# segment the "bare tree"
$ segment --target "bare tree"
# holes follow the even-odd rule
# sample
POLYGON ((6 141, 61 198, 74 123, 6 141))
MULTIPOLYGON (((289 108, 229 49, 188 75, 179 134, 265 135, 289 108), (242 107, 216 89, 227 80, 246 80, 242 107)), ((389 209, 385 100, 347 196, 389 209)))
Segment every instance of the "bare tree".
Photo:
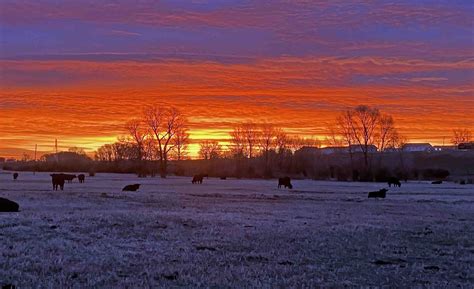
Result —
POLYGON ((354 157, 353 146, 356 141, 354 137, 352 127, 351 125, 352 119, 350 114, 346 112, 347 113, 342 113, 337 119, 337 130, 339 134, 341 137, 339 145, 342 145, 343 143, 347 144, 351 167, 352 172, 354 173, 354 157))
POLYGON ((180 130, 184 127, 185 119, 178 109, 171 107, 171 108, 160 106, 147 106, 144 112, 145 116, 145 120, 151 132, 151 136, 154 137, 157 143, 158 153, 160 164, 160 174, 162 178, 165 178, 167 174, 167 169, 169 153, 174 147, 172 140, 180 130))
POLYGON ((212 159, 216 159, 220 157, 222 150, 222 148, 218 141, 209 140, 205 140, 200 143, 200 147, 199 154, 200 157, 206 160, 212 159))
POLYGON ((189 137, 190 135, 187 128, 184 126, 177 130, 175 137, 172 140, 173 148, 173 152, 176 160, 181 160, 185 157, 187 156, 187 150, 189 142, 189 137))
POLYGON ((471 141, 472 137, 471 131, 467 129, 454 129, 453 132, 452 143, 457 146, 458 145, 462 143, 466 143, 471 141))
POLYGON ((276 144, 276 133, 277 131, 273 125, 265 123, 265 124, 261 125, 261 131, 259 135, 258 142, 258 144, 263 155, 265 159, 265 162, 268 163, 268 158, 269 152, 275 148, 276 144))
MULTIPOLYGON (((342 146, 344 142, 344 140, 340 136, 345 134, 340 133, 339 129, 340 125, 337 126, 331 125, 327 128, 327 134, 328 134, 325 139, 325 143, 329 145, 330 146, 342 146)), ((339 124, 339 119, 337 121, 339 124)))
POLYGON ((113 146, 109 144, 105 144, 98 148, 95 154, 95 159, 99 161, 105 161, 110 162, 114 160, 114 151, 113 146))
POLYGON ((245 139, 244 132, 241 126, 235 126, 232 132, 230 132, 232 146, 230 148, 233 155, 237 158, 243 158, 245 155, 246 142, 245 139))
POLYGON ((144 142, 143 155, 144 153, 143 158, 146 160, 153 160, 157 159, 157 143, 155 139, 151 137, 147 137, 144 142))
POLYGON ((139 162, 143 159, 144 145, 145 140, 147 136, 146 130, 144 129, 144 125, 142 121, 138 119, 132 119, 125 124, 125 127, 129 134, 132 140, 136 146, 137 152, 137 158, 139 162))
POLYGON ((280 128, 277 128, 275 131, 276 138, 275 141, 275 147, 278 154, 282 154, 288 149, 290 141, 290 138, 284 130, 280 128))
POLYGON ((257 150, 258 143, 258 136, 259 132, 257 127, 254 123, 250 122, 242 123, 241 127, 246 146, 247 157, 251 159, 252 158, 254 157, 257 150))
POLYGON ((75 147, 70 147, 69 149, 68 147, 68 152, 69 152, 81 155, 86 155, 86 154, 83 148, 75 147))
POLYGON ((369 107, 369 106, 362 105, 352 109, 344 112, 342 116, 344 126, 340 129, 344 131, 349 128, 350 135, 350 139, 354 140, 356 145, 360 146, 360 148, 364 156, 364 162, 367 169, 369 166, 369 152, 370 146, 374 145, 376 138, 376 129, 379 121, 380 113, 378 109, 369 107))
POLYGON ((378 129, 379 131, 377 137, 378 143, 378 147, 381 152, 383 152, 389 143, 394 142, 398 136, 397 131, 395 127, 393 117, 389 115, 383 114, 381 114, 378 121, 378 129))

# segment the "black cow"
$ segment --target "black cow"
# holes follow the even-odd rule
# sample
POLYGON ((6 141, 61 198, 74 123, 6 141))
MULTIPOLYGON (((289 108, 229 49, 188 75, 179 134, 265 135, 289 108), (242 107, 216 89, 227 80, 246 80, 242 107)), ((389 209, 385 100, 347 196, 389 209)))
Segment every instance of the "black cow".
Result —
POLYGON ((65 178, 66 175, 61 173, 62 174, 50 174, 50 175, 52 178, 53 190, 58 190, 58 186, 61 190, 64 190, 65 178))
POLYGON ((441 180, 437 180, 439 181, 433 181, 432 184, 437 185, 441 184, 444 182, 441 180))
POLYGON ((369 192, 368 194, 368 198, 385 198, 388 191, 387 189, 382 189, 378 191, 369 192))
POLYGON ((74 179, 78 176, 70 174, 69 174, 64 174, 64 178, 68 183, 72 183, 73 179, 74 179))
POLYGON ((83 174, 79 174, 78 177, 79 183, 84 183, 85 181, 85 175, 83 174))
POLYGON ((128 185, 123 188, 122 191, 137 191, 139 189, 140 185, 141 184, 134 184, 132 185, 128 185))
POLYGON ((293 187, 291 183, 291 181, 290 177, 282 177, 284 178, 279 178, 278 187, 279 188, 281 188, 283 186, 286 188, 292 189, 293 187))
POLYGON ((14 173, 13 175, 13 179, 16 180, 17 180, 17 179, 19 175, 18 173, 14 173))
POLYGON ((19 205, 15 202, 4 198, 0 198, 0 212, 18 212, 19 210, 19 205))
POLYGON ((221 176, 220 179, 222 180, 226 180, 228 178, 225 176, 221 176))
POLYGON ((401 187, 401 183, 399 179, 392 177, 388 179, 388 184, 390 188, 393 184, 394 187, 401 187))
POLYGON ((203 180, 204 176, 200 174, 196 175, 195 175, 192 180, 192 184, 202 184, 203 182, 203 180))

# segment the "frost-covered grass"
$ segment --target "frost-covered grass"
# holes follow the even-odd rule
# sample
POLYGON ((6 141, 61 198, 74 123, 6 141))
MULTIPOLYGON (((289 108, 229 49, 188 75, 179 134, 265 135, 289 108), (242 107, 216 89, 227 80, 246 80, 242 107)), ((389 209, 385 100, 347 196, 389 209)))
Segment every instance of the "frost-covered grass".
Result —
POLYGON ((86 178, 86 184, 66 184, 65 191, 53 192, 48 174, 20 173, 19 181, 14 182, 10 174, 0 173, 0 196, 19 202, 21 213, 0 213, 0 284, 14 283, 20 288, 111 288, 124 287, 147 288, 151 287, 272 288, 297 287, 301 288, 357 286, 422 287, 471 287, 474 282, 474 186, 449 183, 436 186, 428 183, 409 183, 390 190, 386 200, 367 199, 366 192, 383 188, 385 184, 294 181, 295 190, 276 189, 276 181, 205 179, 203 185, 191 185, 191 178, 139 179, 131 175, 99 174, 93 178, 86 178), (139 192, 121 192, 122 186, 134 183, 143 184, 139 192))

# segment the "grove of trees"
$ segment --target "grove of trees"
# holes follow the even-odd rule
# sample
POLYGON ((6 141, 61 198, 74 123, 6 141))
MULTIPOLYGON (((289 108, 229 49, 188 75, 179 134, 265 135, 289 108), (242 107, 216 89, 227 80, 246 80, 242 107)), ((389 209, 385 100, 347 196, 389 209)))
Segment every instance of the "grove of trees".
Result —
MULTIPOLYGON (((287 133, 283 128, 267 123, 241 122, 232 128, 227 141, 205 140, 199 142, 198 158, 208 162, 208 168, 218 160, 230 160, 235 176, 259 176, 269 178, 278 173, 299 172, 306 175, 308 167, 320 165, 330 172, 331 177, 338 172, 329 169, 330 164, 311 164, 307 157, 296 156, 295 152, 304 147, 313 148, 321 148, 321 141, 316 138, 304 138, 287 133)), ((145 107, 140 117, 129 120, 124 126, 125 136, 119 138, 116 143, 104 145, 98 149, 95 156, 95 160, 107 162, 134 161, 155 168, 164 179, 168 172, 169 161, 189 161, 189 146, 191 142, 187 118, 178 108, 156 105, 145 107)), ((403 147, 407 139, 399 133, 392 116, 381 111, 377 108, 364 105, 360 105, 341 112, 328 129, 327 138, 323 141, 329 146, 346 148, 349 166, 340 165, 339 174, 350 169, 353 179, 364 179, 368 180, 376 178, 376 171, 385 170, 384 165, 385 151, 397 154, 399 175, 409 175, 408 163, 404 156, 403 147), (374 149, 380 152, 374 155, 374 149)), ((459 129, 453 131, 452 143, 457 144, 470 141, 471 137, 469 130, 459 129)))

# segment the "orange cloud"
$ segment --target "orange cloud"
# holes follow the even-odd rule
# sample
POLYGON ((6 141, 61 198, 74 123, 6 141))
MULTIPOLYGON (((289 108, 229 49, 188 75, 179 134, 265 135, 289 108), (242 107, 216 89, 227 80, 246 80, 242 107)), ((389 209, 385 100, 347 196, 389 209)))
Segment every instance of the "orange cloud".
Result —
POLYGON ((163 103, 180 107, 189 116, 192 138, 196 140, 206 138, 225 139, 229 130, 239 121, 271 122, 299 134, 324 137, 327 127, 341 110, 354 105, 365 104, 376 106, 393 115, 402 132, 413 140, 424 140, 440 143, 444 137, 449 138, 451 129, 457 127, 474 127, 474 102, 472 81, 461 84, 450 84, 450 79, 443 79, 429 76, 432 71, 461 71, 473 69, 473 59, 453 62, 437 62, 424 60, 368 57, 356 58, 288 58, 258 60, 246 63, 227 64, 208 61, 187 61, 175 60, 144 62, 136 61, 0 61, 3 71, 14 71, 9 75, 3 74, 2 89, 0 96, 0 148, 32 148, 37 142, 45 150, 51 149, 56 137, 64 147, 77 145, 92 150, 124 133, 122 125, 129 118, 139 116, 144 105, 154 103, 163 103), (29 74, 48 76, 52 71, 54 79, 62 78, 61 82, 38 82, 38 77, 32 82, 27 82, 29 74), (401 83, 399 74, 428 73, 426 77, 422 76, 412 77, 401 83), (360 75, 370 80, 359 82, 351 81, 354 75, 360 75), (382 78, 397 79, 397 84, 381 81, 382 78), (426 83, 442 83, 442 86, 434 86, 426 83))

